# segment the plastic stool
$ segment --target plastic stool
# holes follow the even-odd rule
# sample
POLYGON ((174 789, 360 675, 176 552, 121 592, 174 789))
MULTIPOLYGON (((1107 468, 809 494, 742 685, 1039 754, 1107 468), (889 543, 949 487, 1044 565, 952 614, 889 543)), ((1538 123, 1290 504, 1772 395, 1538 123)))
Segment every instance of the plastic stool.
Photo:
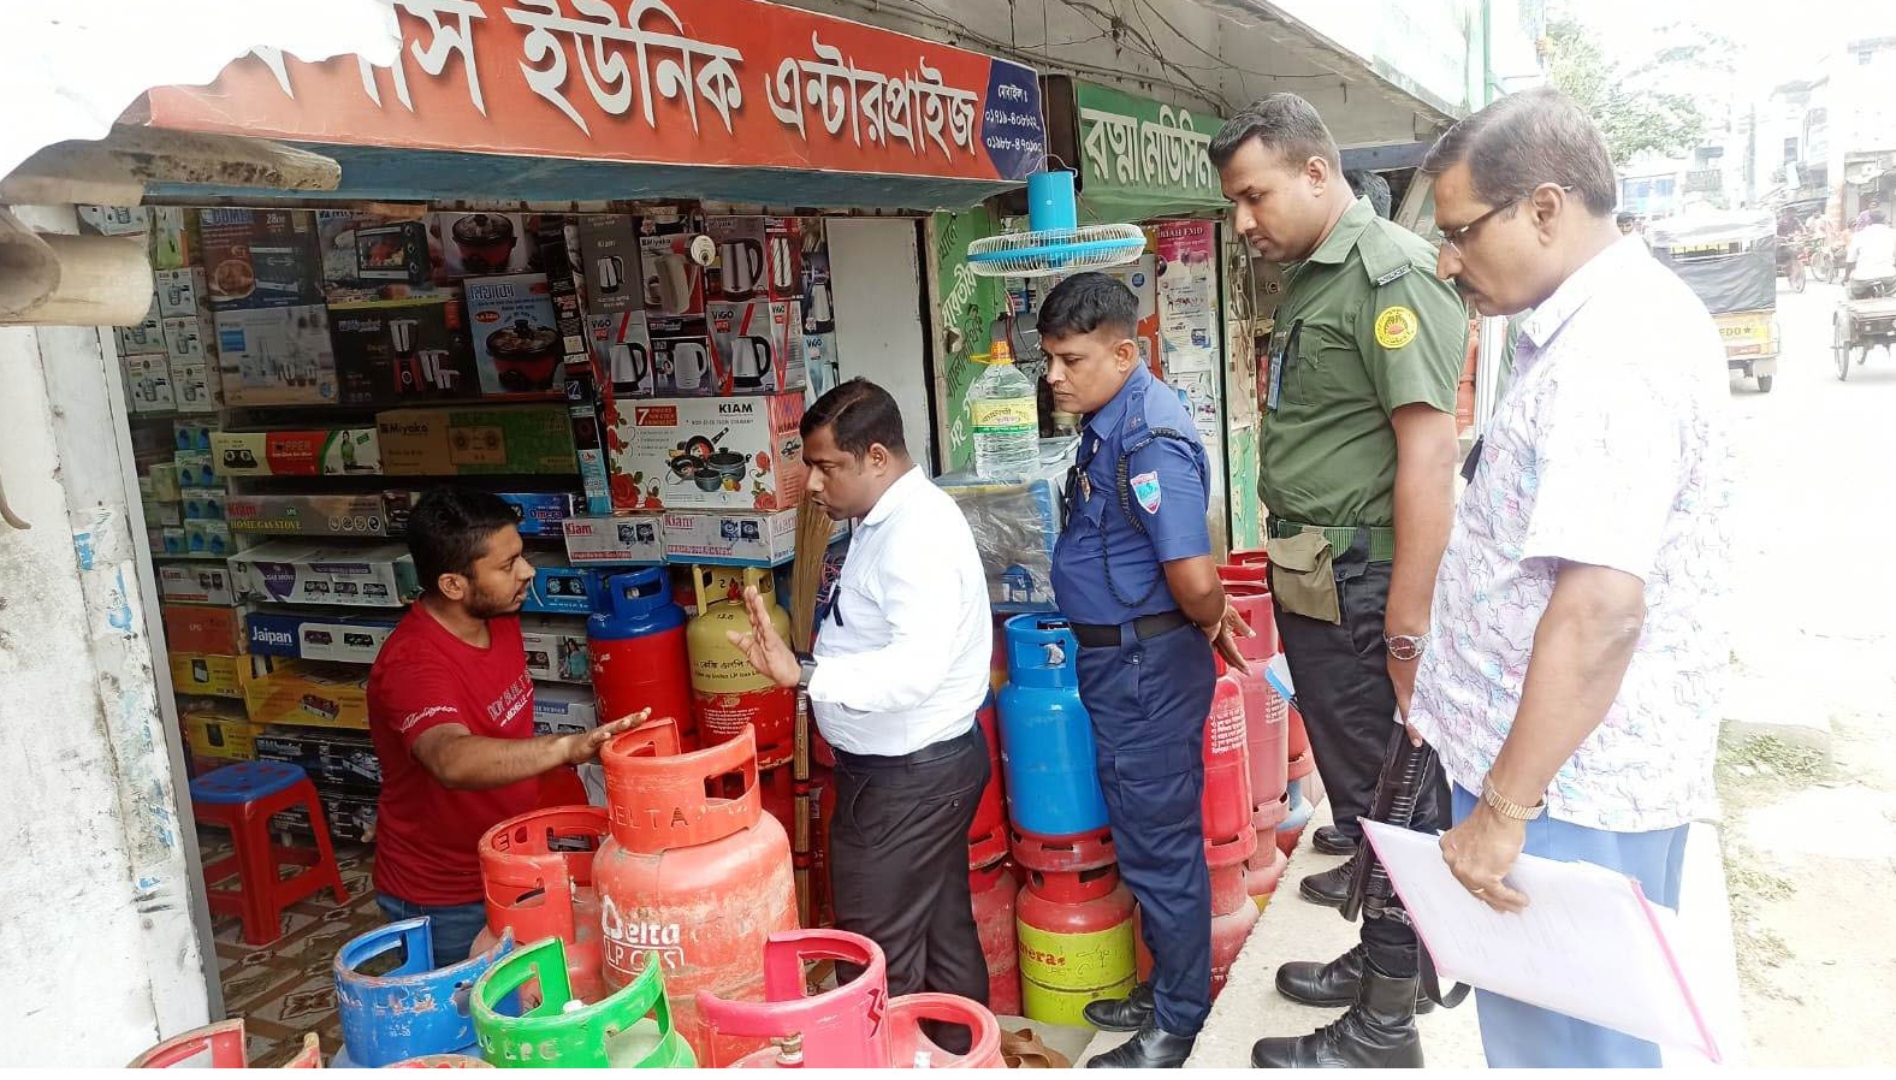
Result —
MULTIPOLYGON (((127 1068, 142 1069, 170 1068, 182 1065, 206 1053, 211 1057, 209 1067, 216 1069, 249 1069, 244 1020, 238 1018, 195 1029, 161 1042, 141 1054, 129 1064, 127 1068)), ((309 1033, 304 1036, 301 1049, 283 1068, 321 1068, 321 1059, 317 1034, 309 1033)))
POLYGON ((251 945, 266 945, 281 936, 281 910, 327 887, 339 905, 347 900, 319 799, 303 768, 291 763, 269 761, 234 763, 193 780, 190 785, 195 820, 230 830, 235 853, 205 867, 208 907, 213 914, 240 915, 245 941, 251 945), (315 837, 316 851, 273 844, 269 830, 272 815, 299 806, 306 811, 315 837), (310 868, 282 879, 277 867, 286 863, 310 868), (217 889, 215 884, 235 874, 240 881, 236 889, 217 889))

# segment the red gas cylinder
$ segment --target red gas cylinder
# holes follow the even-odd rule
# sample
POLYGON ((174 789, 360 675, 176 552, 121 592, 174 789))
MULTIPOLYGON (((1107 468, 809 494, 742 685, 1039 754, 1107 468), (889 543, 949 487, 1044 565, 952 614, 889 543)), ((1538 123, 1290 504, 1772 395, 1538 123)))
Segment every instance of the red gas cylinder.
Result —
POLYGON ((994 699, 990 695, 977 714, 977 720, 989 750, 991 774, 978 803, 975 817, 968 834, 971 867, 993 862, 1005 856, 1008 851, 1008 838, 1003 798, 1002 779, 1003 768, 997 714, 994 699))
POLYGON ((1248 661, 1265 662, 1282 651, 1274 616, 1274 605, 1269 587, 1260 581, 1240 580, 1224 582, 1227 601, 1253 631, 1253 637, 1236 639, 1240 654, 1248 661))
POLYGON ((1242 551, 1232 552, 1225 562, 1216 569, 1222 583, 1254 583, 1265 584, 1268 580, 1268 556, 1262 548, 1242 551))
POLYGON ((1285 820, 1289 813, 1289 798, 1287 791, 1275 801, 1258 803, 1254 808, 1252 818, 1253 829, 1259 832, 1272 831, 1285 820))
POLYGON ((1288 779, 1297 780, 1309 775, 1315 768, 1304 719, 1299 711, 1292 705, 1287 710, 1287 729, 1288 779))
POLYGON ((797 912, 789 841, 780 823, 762 811, 753 733, 745 728, 734 739, 694 753, 679 754, 675 725, 661 721, 618 736, 603 748, 611 831, 594 858, 594 878, 600 899, 604 979, 613 990, 628 985, 653 957, 661 963, 676 1025, 701 1060, 732 1061, 762 1046, 758 1039, 709 1039, 698 1021, 696 999, 702 989, 732 1000, 761 1000, 765 988, 761 960, 768 935, 796 929, 797 912))
POLYGON ((681 743, 687 747, 696 743, 684 612, 672 599, 670 584, 662 568, 653 567, 593 578, 591 603, 594 611, 586 623, 591 674, 601 719, 615 720, 649 707, 652 719, 673 719, 679 724, 681 743))
POLYGON ((1247 827, 1238 835, 1215 843, 1207 838, 1205 845, 1206 864, 1211 868, 1224 867, 1244 863, 1253 856, 1258 836, 1254 828, 1247 827))
POLYGON ((1061 836, 1042 836, 1023 831, 1009 821, 1009 850, 1021 868, 1052 873, 1072 873, 1111 866, 1117 861, 1110 826, 1088 832, 1061 836))
POLYGON ((1257 584, 1230 584, 1226 590, 1228 599, 1256 632, 1252 638, 1238 640, 1237 646, 1249 665, 1251 671, 1237 676, 1242 689, 1246 721, 1248 757, 1253 804, 1271 802, 1283 796, 1288 758, 1288 703, 1272 689, 1265 675, 1266 666, 1277 651, 1278 644, 1269 590, 1257 584))
POLYGON ((608 834, 608 815, 603 808, 582 805, 528 812, 499 823, 482 836, 478 849, 484 888, 488 927, 476 938, 471 954, 484 954, 504 930, 512 929, 515 942, 536 942, 549 936, 563 940, 572 996, 592 1003, 604 997, 599 900, 594 886, 593 863, 597 847, 608 834))
POLYGON ((1260 832, 1257 853, 1246 863, 1249 870, 1246 880, 1247 892, 1259 911, 1264 911, 1282 878, 1288 862, 1288 856, 1275 845, 1273 829, 1270 833, 1260 832))
POLYGON ((895 1067, 922 1069, 957 1068, 1002 1069, 1006 1067, 1000 1051, 1000 1029, 993 1012, 966 998, 942 993, 917 993, 896 998, 890 1004, 890 1032, 895 1067), (943 1050, 928 1037, 924 1025, 932 1024, 956 1026, 970 1029, 972 1045, 966 1055, 956 1055, 943 1050))
POLYGON ((998 860, 987 866, 970 871, 970 889, 974 916, 989 974, 989 1009, 997 1015, 1020 1015, 1021 991, 1018 964, 1018 944, 1015 920, 1018 883, 1003 861, 998 860))
POLYGON ((1222 658, 1214 657, 1218 673, 1212 703, 1204 730, 1202 756, 1205 771, 1201 810, 1202 831, 1208 844, 1220 843, 1250 833, 1252 812, 1243 692, 1236 673, 1228 668, 1222 658))
MULTIPOLYGON (((1212 899, 1211 940, 1212 996, 1216 997, 1226 983, 1231 968, 1258 919, 1259 909, 1249 893, 1249 870, 1241 863, 1237 865, 1213 869, 1211 873, 1212 899)), ((1142 912, 1136 912, 1134 932, 1138 959, 1138 973, 1141 980, 1149 979, 1153 963, 1144 941, 1142 929, 1142 912)))
POLYGON ((791 765, 785 764, 776 767, 759 769, 759 787, 761 804, 765 813, 778 821, 789 835, 795 831, 795 788, 791 765))

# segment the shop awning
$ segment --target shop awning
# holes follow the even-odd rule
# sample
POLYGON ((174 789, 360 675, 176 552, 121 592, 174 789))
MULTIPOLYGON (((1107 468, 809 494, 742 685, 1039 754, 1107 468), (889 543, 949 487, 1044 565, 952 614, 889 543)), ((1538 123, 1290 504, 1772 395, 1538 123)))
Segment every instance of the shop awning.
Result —
MULTIPOLYGON (((395 66, 377 70, 348 58, 308 65, 267 51, 232 64, 209 86, 169 86, 150 93, 148 123, 159 128, 255 136, 303 143, 343 162, 343 186, 326 198, 522 199, 542 202, 679 196, 782 205, 908 207, 966 206, 1021 181, 1043 163, 1045 143, 1037 73, 1019 64, 849 21, 756 0, 695 0, 690 4, 638 3, 624 16, 612 5, 563 0, 395 0, 404 48, 395 66)), ((166 187, 161 196, 260 194, 166 187)))

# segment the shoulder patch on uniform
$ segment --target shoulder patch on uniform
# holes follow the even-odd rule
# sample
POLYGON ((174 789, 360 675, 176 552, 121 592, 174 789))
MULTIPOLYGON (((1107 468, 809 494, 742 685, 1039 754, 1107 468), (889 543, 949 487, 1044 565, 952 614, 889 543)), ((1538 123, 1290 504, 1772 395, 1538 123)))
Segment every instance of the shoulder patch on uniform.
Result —
POLYGON ((1162 495, 1159 476, 1156 471, 1140 473, 1130 479, 1132 491, 1140 506, 1149 514, 1156 514, 1161 504, 1162 495))
POLYGON ((1383 309, 1375 318, 1374 331, 1376 342, 1385 349, 1393 350, 1403 348, 1414 340, 1418 332, 1418 319, 1414 310, 1402 305, 1391 305, 1383 309))

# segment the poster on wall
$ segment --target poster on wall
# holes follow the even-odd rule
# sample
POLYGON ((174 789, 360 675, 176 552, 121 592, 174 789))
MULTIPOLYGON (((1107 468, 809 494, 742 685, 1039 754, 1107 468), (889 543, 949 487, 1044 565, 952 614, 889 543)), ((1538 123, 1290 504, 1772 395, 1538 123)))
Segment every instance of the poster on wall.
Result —
POLYGON ((759 0, 725 0, 617 5, 591 0, 401 0, 392 3, 405 46, 394 67, 377 68, 347 56, 312 65, 273 50, 259 50, 230 64, 210 85, 161 87, 150 91, 150 126, 338 144, 629 162, 787 168, 993 181, 1020 180, 1038 168, 1047 150, 1038 75, 1023 65, 866 25, 759 0))
POLYGON ((1157 295, 1160 340, 1167 382, 1186 392, 1197 428, 1208 444, 1223 444, 1223 370, 1217 297, 1216 223, 1202 220, 1161 221, 1151 229, 1158 264, 1157 295))

